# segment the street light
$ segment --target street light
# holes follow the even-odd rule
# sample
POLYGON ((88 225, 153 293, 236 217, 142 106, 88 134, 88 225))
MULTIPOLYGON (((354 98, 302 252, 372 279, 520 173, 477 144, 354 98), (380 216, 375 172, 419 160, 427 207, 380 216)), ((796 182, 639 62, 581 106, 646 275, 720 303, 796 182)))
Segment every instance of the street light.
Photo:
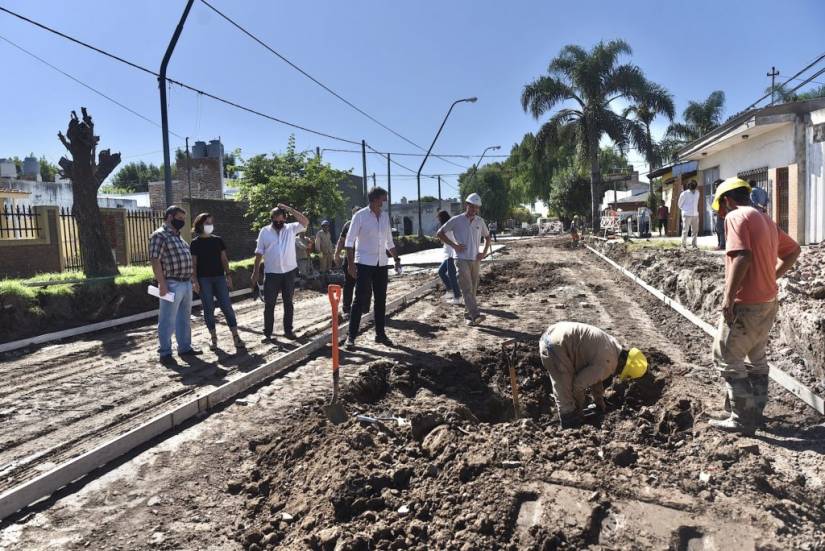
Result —
POLYGON ((421 173, 430 154, 451 112, 456 105, 463 102, 474 103, 479 99, 476 97, 471 97, 454 101, 445 116, 435 136, 433 141, 428 150, 418 170, 417 175, 418 210, 418 216, 419 236, 423 236, 422 216, 421 193, 421 186, 420 179, 421 173))
POLYGON ((490 146, 486 148, 482 153, 479 159, 478 163, 475 164, 472 176, 470 183, 474 183, 478 167, 483 159, 485 155, 488 150, 498 150, 502 147, 498 145, 496 146, 490 146))

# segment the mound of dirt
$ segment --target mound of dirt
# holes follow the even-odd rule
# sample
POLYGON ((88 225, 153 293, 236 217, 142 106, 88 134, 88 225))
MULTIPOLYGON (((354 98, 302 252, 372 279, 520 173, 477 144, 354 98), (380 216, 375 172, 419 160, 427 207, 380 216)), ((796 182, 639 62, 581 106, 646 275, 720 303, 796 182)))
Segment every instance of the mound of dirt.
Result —
MULTIPOLYGON (((615 467, 633 468, 641 458, 635 447, 651 442, 664 447, 693 423, 661 421, 655 407, 666 387, 660 370, 670 364, 666 355, 654 351, 651 355, 652 375, 627 385, 616 382, 608 393, 609 413, 581 429, 561 432, 555 418, 551 381, 543 370, 537 351, 526 347, 515 354, 523 419, 516 421, 511 400, 508 361, 499 350, 482 349, 470 356, 427 357, 413 364, 376 361, 343 391, 351 410, 373 418, 333 426, 324 419, 319 402, 308 403, 294 413, 289 430, 258 446, 257 466, 247 476, 230 484, 227 490, 247 495, 246 515, 238 522, 236 538, 249 549, 275 548, 356 549, 513 548, 523 494, 518 481, 526 471, 563 470, 576 472, 579 464, 601 463, 607 478, 615 467), (641 403, 649 420, 649 431, 639 432, 634 418, 641 403), (660 431, 656 423, 668 425, 660 431)), ((590 531, 561 526, 552 534, 576 549, 588 541, 590 531)))

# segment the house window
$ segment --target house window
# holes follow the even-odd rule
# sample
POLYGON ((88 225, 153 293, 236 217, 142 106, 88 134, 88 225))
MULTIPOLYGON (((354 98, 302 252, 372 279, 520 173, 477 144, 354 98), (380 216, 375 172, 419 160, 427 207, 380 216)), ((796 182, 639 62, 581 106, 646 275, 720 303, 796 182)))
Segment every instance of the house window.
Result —
POLYGON ((736 175, 742 179, 747 181, 763 189, 767 192, 769 199, 772 198, 772 183, 768 178, 768 167, 763 167, 761 168, 740 172, 736 175))

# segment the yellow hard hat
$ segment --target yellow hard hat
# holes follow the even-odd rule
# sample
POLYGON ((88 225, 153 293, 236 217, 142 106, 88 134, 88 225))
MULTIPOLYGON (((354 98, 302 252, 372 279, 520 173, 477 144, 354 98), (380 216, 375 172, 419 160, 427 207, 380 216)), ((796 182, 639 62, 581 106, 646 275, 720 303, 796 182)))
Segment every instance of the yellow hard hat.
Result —
POLYGON ((745 180, 737 177, 732 177, 725 180, 718 185, 715 191, 714 198, 712 205, 712 209, 718 213, 720 206, 720 199, 723 194, 734 189, 745 187, 750 191, 751 187, 745 180))
POLYGON ((619 375, 619 378, 623 380, 630 379, 637 379, 641 377, 646 373, 648 366, 647 360, 643 353, 638 348, 631 348, 628 353, 626 362, 622 370, 619 375))

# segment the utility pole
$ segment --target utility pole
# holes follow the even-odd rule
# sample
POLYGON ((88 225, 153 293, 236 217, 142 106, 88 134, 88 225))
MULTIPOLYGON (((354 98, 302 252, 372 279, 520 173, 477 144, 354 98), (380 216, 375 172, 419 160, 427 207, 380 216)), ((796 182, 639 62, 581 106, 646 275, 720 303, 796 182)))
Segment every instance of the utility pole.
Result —
POLYGON ((321 154, 320 147, 318 146, 316 146, 316 156, 319 160, 321 158, 321 154))
POLYGON ((366 143, 363 139, 361 143, 362 147, 362 160, 363 176, 362 180, 363 188, 363 196, 364 204, 367 205, 367 173, 366 150, 366 143))
POLYGON ((372 173, 373 187, 377 187, 376 178, 376 173, 374 172, 372 173))
POLYGON ((190 216, 192 213, 192 207, 191 202, 192 198, 191 175, 191 166, 189 146, 189 138, 188 135, 185 140, 187 168, 187 180, 189 196, 189 206, 190 216))
POLYGON ((392 230, 392 202, 391 179, 391 160, 390 153, 387 153, 387 176, 388 194, 388 198, 387 202, 388 206, 388 216, 390 220, 390 226, 392 230))
POLYGON ((771 71, 765 75, 771 77, 771 105, 773 105, 775 101, 775 77, 780 74, 773 65, 771 71))
POLYGON ((439 210, 442 210, 442 205, 441 184, 441 175, 438 175, 437 179, 438 181, 438 198, 439 210))
POLYGON ((160 92, 162 138, 163 142, 164 164, 164 187, 166 207, 170 206, 172 202, 173 191, 172 187, 168 121, 166 90, 167 83, 166 78, 167 67, 191 8, 193 4, 194 0, 188 0, 180 20, 175 30, 162 60, 158 79, 160 92))

